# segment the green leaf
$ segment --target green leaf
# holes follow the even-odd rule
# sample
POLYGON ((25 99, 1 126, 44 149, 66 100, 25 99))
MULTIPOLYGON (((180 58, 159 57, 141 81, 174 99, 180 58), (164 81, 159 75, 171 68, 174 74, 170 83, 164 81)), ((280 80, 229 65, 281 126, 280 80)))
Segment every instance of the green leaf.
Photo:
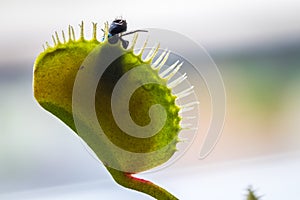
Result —
MULTIPOLYGON (((125 50, 119 41, 115 44, 110 44, 108 37, 108 27, 106 23, 104 40, 100 43, 96 38, 96 24, 94 24, 93 40, 85 40, 82 22, 81 27, 81 36, 79 40, 75 40, 74 28, 69 27, 69 38, 67 42, 63 34, 63 42, 59 41, 58 34, 54 40, 55 47, 49 47, 37 57, 35 62, 33 84, 35 98, 42 107, 56 116, 67 125, 87 143, 106 167, 118 184, 146 193, 158 199, 177 199, 165 190, 148 181, 135 178, 132 174, 148 170, 165 163, 175 152, 178 141, 178 134, 181 129, 179 124, 181 119, 178 113, 180 109, 175 102, 176 97, 167 86, 168 79, 159 76, 159 68, 153 67, 152 61, 158 49, 146 60, 142 59, 142 52, 137 55, 133 52, 133 47, 125 50), (120 126, 117 120, 122 121, 128 118, 129 122, 120 126), (97 86, 91 99, 88 95, 92 90, 93 86, 97 86), (152 135, 147 135, 149 130, 156 130, 152 135), (125 130, 136 130, 130 134, 125 130), (131 119, 138 128, 131 124, 131 119), (90 101, 95 104, 89 107, 90 101), (102 76, 98 77, 102 69, 102 76), (117 83, 123 81, 121 85, 117 83)), ((167 59, 168 55, 162 55, 163 60, 161 64, 167 59)))

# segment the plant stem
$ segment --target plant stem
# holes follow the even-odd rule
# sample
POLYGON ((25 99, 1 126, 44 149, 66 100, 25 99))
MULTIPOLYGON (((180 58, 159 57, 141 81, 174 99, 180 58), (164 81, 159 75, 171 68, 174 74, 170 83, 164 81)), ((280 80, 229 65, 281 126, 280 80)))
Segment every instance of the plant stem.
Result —
POLYGON ((178 198, 177 198, 167 191, 151 182, 146 180, 134 177, 129 173, 127 173, 110 168, 106 166, 106 167, 111 174, 115 181, 119 184, 127 188, 139 191, 149 195, 157 199, 158 200, 178 200, 178 198))

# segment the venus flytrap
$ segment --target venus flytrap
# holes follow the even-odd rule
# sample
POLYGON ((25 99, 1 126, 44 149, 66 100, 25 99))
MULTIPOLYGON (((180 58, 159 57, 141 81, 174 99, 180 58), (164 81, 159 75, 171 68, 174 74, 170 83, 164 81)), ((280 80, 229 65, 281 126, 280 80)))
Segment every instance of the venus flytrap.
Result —
MULTIPOLYGON (((132 175, 156 167, 168 161, 176 151, 176 145, 179 141, 178 135, 181 129, 180 123, 181 119, 179 114, 180 108, 175 101, 177 97, 172 92, 172 88, 185 79, 185 75, 170 83, 170 78, 178 71, 182 64, 177 62, 165 71, 161 70, 168 57, 168 52, 163 53, 155 60, 159 47, 154 48, 152 52, 144 60, 142 57, 145 46, 137 55, 133 51, 136 35, 131 48, 124 49, 120 41, 111 45, 108 40, 108 24, 105 24, 103 41, 97 41, 97 26, 93 23, 93 38, 89 40, 84 39, 84 31, 82 22, 80 38, 76 40, 73 28, 69 25, 68 40, 62 31, 62 42, 56 32, 53 38, 54 45, 52 48, 47 42, 45 50, 37 57, 34 67, 33 89, 35 98, 42 107, 56 116, 66 124, 88 144, 110 173, 115 181, 122 186, 148 194, 157 199, 178 199, 169 192, 149 181, 137 178, 132 175), (96 79, 97 85, 92 101, 94 105, 95 115, 97 120, 93 121, 91 112, 85 106, 90 99, 85 99, 86 95, 76 95, 89 89, 96 79), (129 123, 123 124, 121 129, 119 123, 128 118, 138 126, 137 128, 129 123), (125 130, 142 130, 130 134, 125 130), (102 75, 98 81, 97 76, 102 69, 102 75), (112 55, 121 55, 111 61, 112 55), (148 134, 149 130, 155 130, 154 134, 148 134), (117 84, 121 80, 127 84, 117 84), (127 93, 131 90, 130 99, 127 93), (101 130, 97 129, 100 124, 101 130)), ((186 95, 193 89, 191 88, 179 95, 186 95)))

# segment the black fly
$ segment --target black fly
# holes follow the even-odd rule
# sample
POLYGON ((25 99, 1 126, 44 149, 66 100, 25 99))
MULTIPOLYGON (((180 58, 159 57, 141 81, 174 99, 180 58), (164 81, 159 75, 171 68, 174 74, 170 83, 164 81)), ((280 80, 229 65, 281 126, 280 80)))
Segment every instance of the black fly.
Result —
POLYGON ((115 19, 110 25, 109 29, 108 38, 110 43, 115 43, 120 39, 122 43, 123 48, 127 49, 126 48, 128 47, 129 43, 128 41, 123 39, 122 37, 128 35, 138 32, 148 32, 145 30, 137 30, 133 31, 123 34, 121 34, 127 31, 127 24, 126 20, 122 19, 115 19))

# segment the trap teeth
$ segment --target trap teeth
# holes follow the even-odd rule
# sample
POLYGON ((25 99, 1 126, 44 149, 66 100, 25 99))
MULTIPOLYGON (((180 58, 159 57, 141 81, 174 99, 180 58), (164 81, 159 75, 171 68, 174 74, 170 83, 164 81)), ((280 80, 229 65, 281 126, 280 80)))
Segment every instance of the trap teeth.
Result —
POLYGON ((143 46, 140 51, 137 55, 138 56, 141 58, 142 58, 142 55, 145 49, 148 42, 148 38, 147 38, 144 43, 143 46))
POLYGON ((193 101, 195 102, 191 102, 180 106, 183 108, 191 107, 195 105, 199 105, 199 101, 193 101))
POLYGON ((91 23, 93 24, 93 40, 97 41, 97 23, 93 23, 95 22, 91 23))
POLYGON ((63 42, 66 43, 66 39, 65 36, 64 31, 62 31, 63 42))
POLYGON ((161 54, 152 65, 153 70, 154 69, 158 69, 158 67, 159 63, 163 60, 166 55, 167 51, 167 49, 162 53, 161 54))
POLYGON ((170 50, 169 52, 168 50, 162 61, 157 65, 156 69, 159 70, 162 68, 168 59, 170 54, 170 50))
POLYGON ((84 22, 82 21, 80 25, 79 23, 80 31, 80 40, 82 40, 83 42, 84 38, 84 22))
POLYGON ((192 107, 188 107, 182 108, 180 109, 179 114, 182 114, 186 112, 194 110, 195 107, 191 106, 192 107))
POLYGON ((178 99, 185 97, 195 92, 193 90, 194 86, 190 86, 190 87, 176 94, 174 95, 176 95, 178 99))
POLYGON ((173 88, 175 87, 184 81, 187 77, 186 73, 185 73, 179 77, 171 82, 169 84, 168 82, 168 87, 173 88))
POLYGON ((153 46, 153 47, 146 57, 145 60, 145 62, 153 61, 151 60, 154 58, 158 51, 160 46, 158 43, 157 45, 153 46))
POLYGON ((160 74, 161 77, 164 77, 171 71, 176 67, 179 62, 179 61, 178 59, 175 63, 162 72, 160 74))

